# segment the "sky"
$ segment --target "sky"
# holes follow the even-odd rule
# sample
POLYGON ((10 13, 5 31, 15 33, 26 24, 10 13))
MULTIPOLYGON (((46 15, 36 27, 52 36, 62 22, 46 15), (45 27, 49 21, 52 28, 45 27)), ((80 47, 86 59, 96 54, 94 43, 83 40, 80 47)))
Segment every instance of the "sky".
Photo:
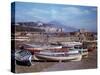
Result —
POLYGON ((16 4, 15 7, 15 21, 18 22, 33 22, 31 21, 35 22, 42 21, 40 22, 48 23, 54 21, 55 21, 59 22, 64 25, 67 26, 73 27, 79 29, 85 29, 89 31, 93 31, 96 32, 97 30, 97 7, 91 6, 85 6, 71 5, 67 5, 55 4, 51 4, 35 3, 19 2, 14 3, 16 4))

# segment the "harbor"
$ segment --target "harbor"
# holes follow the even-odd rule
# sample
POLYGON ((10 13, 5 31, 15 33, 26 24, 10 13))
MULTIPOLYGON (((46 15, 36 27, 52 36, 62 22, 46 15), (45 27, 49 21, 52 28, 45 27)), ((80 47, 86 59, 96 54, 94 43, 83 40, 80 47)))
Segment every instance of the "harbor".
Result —
MULTIPOLYGON (((23 39, 25 40, 21 40, 24 38, 21 38, 20 39, 20 41, 17 34, 16 38, 18 39, 17 40, 15 39, 16 46, 14 47, 18 50, 15 51, 22 49, 20 50, 26 50, 32 53, 31 64, 31 66, 22 65, 15 63, 16 68, 16 72, 18 73, 27 72, 39 72, 54 71, 69 70, 86 69, 93 68, 97 68, 97 44, 95 40, 97 38, 95 38, 91 40, 91 39, 87 41, 86 40, 86 36, 84 40, 84 38, 75 37, 81 40, 77 42, 74 41, 78 39, 73 39, 75 35, 69 37, 65 36, 66 35, 62 36, 57 36, 53 37, 55 36, 53 35, 48 38, 47 35, 48 34, 44 34, 34 33, 36 34, 40 34, 38 35, 37 36, 32 33, 30 34, 32 35, 27 38, 25 38, 23 39), (82 54, 78 53, 81 51, 85 52, 83 54, 81 53, 82 54), (82 48, 83 44, 85 48, 84 49, 82 48), (43 36, 41 38, 37 37, 39 36, 43 36), (70 39, 68 41, 67 37, 68 38, 70 39), (71 54, 73 55, 71 58, 71 54), (84 57, 82 56, 87 55, 84 57), (76 46, 75 47, 75 48, 72 47, 76 46), (34 40, 33 38, 34 35, 34 40), (77 60, 75 59, 78 58, 77 60), (69 52, 69 56, 68 54, 69 52), (59 39, 60 38, 62 39, 59 39), (72 41, 69 41, 70 40, 72 41)), ((22 36, 21 34, 20 37, 23 37, 22 36)), ((25 35, 24 35, 24 37, 27 37, 25 35)))

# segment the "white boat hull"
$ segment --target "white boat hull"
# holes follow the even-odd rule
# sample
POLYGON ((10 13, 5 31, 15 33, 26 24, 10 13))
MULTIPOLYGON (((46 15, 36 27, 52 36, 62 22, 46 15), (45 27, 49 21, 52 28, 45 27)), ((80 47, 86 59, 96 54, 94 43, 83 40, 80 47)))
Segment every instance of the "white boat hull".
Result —
POLYGON ((41 59, 44 60, 53 60, 57 61, 70 60, 75 60, 80 61, 82 59, 82 55, 80 54, 76 54, 78 55, 72 55, 66 56, 62 56, 56 57, 58 56, 52 56, 40 55, 35 55, 36 57, 41 59))

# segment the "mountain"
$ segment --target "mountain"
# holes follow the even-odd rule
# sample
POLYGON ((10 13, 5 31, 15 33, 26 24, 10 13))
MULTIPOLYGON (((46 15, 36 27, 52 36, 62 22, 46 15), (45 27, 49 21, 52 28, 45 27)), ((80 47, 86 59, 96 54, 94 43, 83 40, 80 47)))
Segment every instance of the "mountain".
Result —
POLYGON ((44 23, 40 21, 36 22, 19 22, 18 24, 23 27, 27 27, 30 28, 28 27, 33 28, 41 29, 41 27, 45 27, 44 28, 48 27, 53 28, 53 27, 56 28, 63 28, 61 29, 65 32, 72 32, 80 30, 78 29, 77 29, 66 24, 64 24, 58 21, 51 21, 47 23, 44 23))
POLYGON ((56 27, 61 28, 66 32, 72 32, 77 31, 79 30, 66 24, 63 24, 57 21, 52 21, 47 24, 49 24, 53 27, 56 27))

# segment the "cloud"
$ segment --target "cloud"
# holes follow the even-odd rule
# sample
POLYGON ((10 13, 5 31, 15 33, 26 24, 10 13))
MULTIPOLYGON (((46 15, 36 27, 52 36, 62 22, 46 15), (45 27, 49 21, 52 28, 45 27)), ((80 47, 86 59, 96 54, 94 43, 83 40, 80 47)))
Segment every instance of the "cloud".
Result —
POLYGON ((26 14, 33 16, 31 15, 36 15, 45 14, 49 14, 49 11, 47 10, 35 8, 33 8, 25 13, 28 13, 26 14))
POLYGON ((30 9, 24 13, 22 13, 29 17, 37 20, 44 21, 48 21, 48 18, 49 20, 52 16, 50 15, 52 15, 51 10, 43 9, 36 8, 32 8, 30 9))
POLYGON ((62 10, 66 11, 66 13, 75 14, 73 15, 78 15, 89 14, 91 12, 89 10, 80 8, 78 7, 67 7, 62 10))

